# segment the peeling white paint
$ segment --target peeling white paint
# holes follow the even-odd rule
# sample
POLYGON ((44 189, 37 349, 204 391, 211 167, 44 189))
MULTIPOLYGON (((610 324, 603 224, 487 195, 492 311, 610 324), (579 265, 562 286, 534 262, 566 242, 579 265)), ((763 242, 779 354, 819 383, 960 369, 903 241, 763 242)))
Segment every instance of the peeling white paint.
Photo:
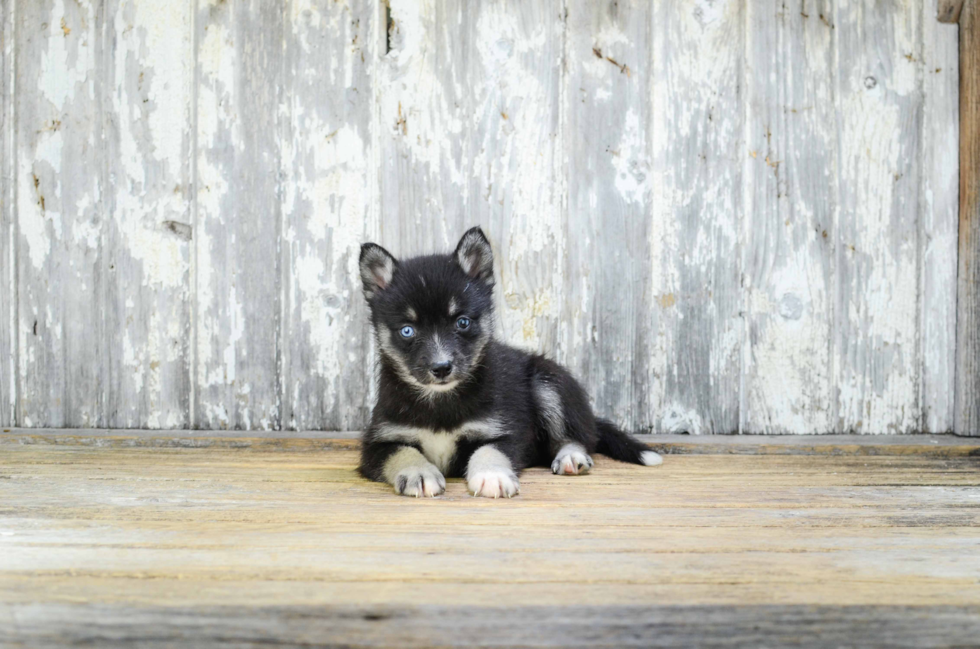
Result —
POLYGON ((105 27, 92 3, 54 0, 49 8, 25 4, 37 56, 18 63, 16 179, 17 257, 7 275, 19 273, 15 371, 25 390, 10 389, 25 425, 70 421, 101 425, 99 408, 119 410, 121 421, 153 427, 183 425, 188 389, 203 426, 361 426, 374 385, 356 269, 358 246, 369 235, 402 254, 449 248, 472 223, 484 225, 495 245, 501 329, 508 341, 558 356, 584 373, 600 408, 664 432, 769 432, 946 430, 951 410, 956 219, 955 33, 933 24, 935 0, 876 8, 846 0, 836 4, 835 25, 733 0, 619 4, 618 13, 571 4, 567 20, 550 6, 481 4, 470 8, 392 0, 392 51, 378 52, 386 40, 377 7, 297 0, 283 13, 285 41, 256 53, 257 6, 216 1, 155 3, 122 0, 105 27), (281 261, 240 257, 247 237, 282 231, 281 261), (270 120, 258 125, 246 119, 250 91, 277 88, 270 120), (96 325, 118 350, 103 364, 84 343, 96 325), (124 382, 79 405, 79 384, 112 376, 124 382), (280 295, 258 294, 253 281, 279 271, 280 295), (272 123, 277 145, 257 153, 252 146, 272 123), (268 80, 242 70, 279 56, 268 80), (269 191, 239 182, 247 174, 272 180, 269 191), (761 62, 751 46, 778 33, 761 62), (622 225, 644 237, 607 236, 622 225), (256 362, 278 343, 276 362, 256 362), (282 421, 273 389, 281 381, 282 421), (909 145, 919 127, 923 151, 909 145))

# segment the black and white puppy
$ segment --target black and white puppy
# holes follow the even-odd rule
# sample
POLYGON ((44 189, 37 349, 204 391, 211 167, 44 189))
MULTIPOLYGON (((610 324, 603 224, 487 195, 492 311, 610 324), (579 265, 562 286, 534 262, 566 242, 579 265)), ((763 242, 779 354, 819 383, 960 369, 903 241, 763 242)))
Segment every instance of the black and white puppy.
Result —
POLYGON ((550 466, 555 474, 570 475, 588 472, 594 465, 589 453, 598 452, 622 461, 650 466, 662 463, 661 457, 610 423, 594 418, 584 391, 567 370, 544 357, 517 350, 494 339, 493 262, 491 246, 479 227, 467 231, 452 254, 425 256, 398 261, 381 246, 368 242, 361 247, 360 272, 380 353, 379 394, 370 426, 364 435, 360 470, 365 477, 393 485, 396 493, 409 496, 436 496, 445 492, 445 477, 465 477, 469 491, 478 497, 512 497, 519 492, 518 472, 531 465, 550 466))

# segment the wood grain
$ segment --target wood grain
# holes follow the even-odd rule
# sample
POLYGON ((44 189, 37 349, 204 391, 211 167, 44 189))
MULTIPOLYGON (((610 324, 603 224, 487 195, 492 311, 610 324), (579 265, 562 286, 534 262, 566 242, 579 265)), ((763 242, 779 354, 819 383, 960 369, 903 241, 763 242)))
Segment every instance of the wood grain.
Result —
POLYGON ((778 2, 747 3, 746 150, 740 152, 745 174, 745 218, 743 224, 742 296, 746 321, 740 430, 744 433, 819 433, 834 430, 834 383, 832 373, 833 323, 833 298, 835 286, 835 228, 838 148, 834 96, 834 31, 830 23, 834 6, 829 2, 778 2))
MULTIPOLYGON (((3 176, 0 265, 0 423, 22 426, 273 429, 354 429, 364 427, 373 398, 372 346, 353 264, 358 242, 373 238, 400 256, 449 249, 468 226, 482 224, 495 246, 501 336, 515 345, 556 356, 585 381, 598 412, 633 430, 664 432, 977 432, 976 420, 955 414, 976 406, 974 377, 971 256, 963 252, 955 298, 957 88, 956 33, 933 18, 948 2, 920 0, 873 6, 864 2, 583 2, 576 0, 449 2, 291 0, 288 4, 179 0, 164 6, 140 0, 6 0, 4 14, 3 176)), ((963 216, 961 245, 970 248, 971 217, 963 216)))
POLYGON ((959 100, 958 51, 955 27, 935 21, 936 0, 924 0, 922 21, 923 45, 921 58, 922 92, 921 174, 919 240, 920 251, 919 328, 922 371, 920 376, 921 422, 921 432, 951 432, 954 427, 956 340, 956 289, 958 201, 958 164, 959 100))
POLYGON ((389 51, 379 63, 379 144, 382 158, 380 242, 399 256, 451 250, 468 227, 483 225, 494 247, 500 332, 512 343, 535 350, 556 353, 563 298, 564 194, 560 95, 564 28, 563 5, 557 0, 457 3, 440 0, 428 4, 394 0, 390 3, 389 51))
POLYGON ((938 6, 933 14, 926 14, 926 18, 934 15, 939 22, 948 23, 955 23, 959 22, 965 0, 938 0, 938 6))
POLYGON ((0 32, 2 36, 0 79, 0 162, 0 297, 0 393, 0 426, 13 426, 15 421, 16 395, 16 360, 18 356, 16 346, 17 316, 16 243, 15 174, 16 156, 14 106, 15 78, 14 8, 13 3, 5 0, 0 5, 0 32))
POLYGON ((280 328, 281 324, 280 239, 282 232, 279 173, 281 136, 279 114, 282 82, 283 16, 279 6, 257 0, 234 2, 211 0, 199 3, 196 20, 197 84, 196 131, 196 209, 193 270, 195 301, 193 426, 205 428, 280 428, 281 422, 280 328))
POLYGON ((960 55, 960 84, 959 105, 960 121, 959 243, 956 384, 956 432, 966 435, 980 435, 980 7, 976 1, 965 4, 959 27, 960 55))
POLYGON ((744 39, 744 3, 732 0, 708 4, 690 1, 672 2, 664 0, 653 5, 653 161, 654 169, 651 289, 662 312, 663 380, 647 389, 660 389, 658 432, 731 433, 738 432, 742 333, 740 293, 739 235, 742 218, 742 103, 741 87, 744 39))
POLYGON ((651 427, 657 416, 654 398, 661 391, 656 384, 663 371, 663 355, 654 352, 660 317, 650 294, 652 191, 653 182, 651 122, 652 62, 652 4, 647 2, 621 2, 602 4, 577 0, 567 4, 566 39, 566 76, 563 92, 566 138, 568 210, 565 252, 562 339, 563 360, 580 379, 598 407, 598 414, 632 430, 651 427))
MULTIPOLYGON (((606 611, 663 606, 755 609, 756 620, 765 606, 821 607, 824 621, 854 619, 842 607, 860 607, 870 620, 892 618, 872 607, 922 607, 923 619, 942 620, 941 609, 975 608, 980 592, 980 557, 969 550, 980 543, 980 519, 974 505, 980 490, 976 457, 890 456, 886 457, 673 455, 657 470, 599 459, 590 475, 567 479, 538 468, 523 473, 521 497, 506 501, 471 498, 460 480, 450 480, 445 498, 430 500, 399 499, 388 486, 365 481, 354 473, 357 449, 270 453, 246 449, 140 449, 6 445, 0 457, 0 489, 5 514, 0 541, 0 614, 21 621, 3 633, 72 634, 94 629, 113 637, 133 632, 121 617, 160 621, 161 609, 171 610, 173 629, 192 635, 243 616, 268 621, 278 638, 291 632, 275 623, 279 611, 390 611, 427 620, 426 607, 442 607, 447 619, 499 608, 604 606, 606 611)), ((240 625, 242 642, 255 637, 255 626, 240 625)), ((956 625, 977 619, 961 610, 956 625)), ((365 627, 352 621, 344 632, 354 634, 365 627)))
POLYGON ((106 390, 103 362, 105 298, 103 204, 106 188, 106 159, 103 145, 105 85, 102 69, 105 8, 101 1, 65 2, 16 2, 15 55, 17 90, 14 100, 16 156, 15 166, 17 223, 15 249, 18 305, 17 421, 26 426, 104 426, 106 390))
POLYGON ((107 32, 116 36, 106 43, 104 75, 107 95, 105 112, 108 179, 104 202, 105 218, 102 227, 104 242, 100 271, 105 281, 105 350, 101 360, 106 388, 106 425, 114 427, 176 428, 189 426, 192 287, 190 269, 193 236, 192 190, 194 53, 193 38, 194 1, 183 0, 158 7, 136 0, 109 0, 105 7, 107 32))
MULTIPOLYGON (((960 458, 980 456, 980 442, 968 437, 949 435, 893 435, 879 436, 857 435, 711 435, 703 436, 655 434, 636 436, 640 441, 662 455, 695 454, 746 455, 901 456, 953 457, 960 458)), ((92 446, 105 448, 192 448, 253 449, 267 451, 289 451, 300 452, 360 448, 360 432, 283 431, 230 431, 115 429, 19 429, 0 429, 0 445, 33 445, 92 446)))
POLYGON ((922 369, 919 361, 919 247, 917 207, 922 170, 920 166, 921 92, 916 62, 921 35, 921 14, 910 5, 897 5, 886 17, 866 2, 841 3, 831 21, 837 36, 837 110, 852 117, 838 124, 840 144, 839 212, 836 227, 836 257, 835 364, 838 395, 837 432, 894 433, 917 431, 920 425, 920 402, 908 396, 917 393, 922 369), (901 131, 916 135, 901 138, 901 131))
POLYGON ((282 286, 283 314, 281 345, 283 382, 283 427, 290 429, 323 428, 340 431, 363 425, 369 417, 373 387, 366 359, 374 355, 357 268, 360 244, 377 233, 379 175, 375 161, 372 68, 378 54, 378 11, 373 1, 338 3, 331 0, 294 0, 285 8, 282 165, 282 286))
POLYGON ((672 606, 666 603, 649 606, 509 606, 479 607, 415 605, 278 606, 244 609, 214 605, 202 607, 129 607, 76 604, 44 605, 0 605, 0 614, 16 620, 0 638, 10 645, 45 649, 97 637, 101 647, 128 647, 151 636, 155 647, 238 647, 244 644, 314 647, 337 647, 334 637, 342 639, 347 647, 610 647, 712 647, 785 646, 835 649, 842 646, 937 647, 970 646, 980 632, 980 611, 977 607, 883 606, 672 606))

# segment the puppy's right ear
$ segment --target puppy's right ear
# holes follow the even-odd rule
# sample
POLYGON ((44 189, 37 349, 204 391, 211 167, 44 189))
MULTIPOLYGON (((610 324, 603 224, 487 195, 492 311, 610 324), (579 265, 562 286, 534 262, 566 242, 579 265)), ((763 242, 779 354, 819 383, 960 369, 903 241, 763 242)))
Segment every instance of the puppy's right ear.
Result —
POLYGON ((361 246, 359 262, 361 276, 365 298, 369 300, 389 286, 397 266, 397 261, 389 252, 379 245, 372 243, 366 243, 361 246))

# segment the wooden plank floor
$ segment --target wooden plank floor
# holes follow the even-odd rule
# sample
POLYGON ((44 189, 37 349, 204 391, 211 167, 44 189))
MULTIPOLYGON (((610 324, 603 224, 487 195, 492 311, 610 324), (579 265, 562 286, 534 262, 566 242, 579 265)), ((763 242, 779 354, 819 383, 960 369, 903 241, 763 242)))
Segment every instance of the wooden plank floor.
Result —
POLYGON ((99 646, 610 646, 851 646, 980 646, 980 457, 976 442, 942 442, 953 450, 938 454, 928 437, 870 455, 847 452, 847 445, 817 454, 731 454, 720 439, 714 453, 669 455, 661 468, 635 467, 599 457, 592 475, 560 478, 541 468, 524 472, 520 497, 496 501, 469 497, 461 480, 450 480, 445 497, 432 500, 402 498, 355 475, 356 443, 346 439, 312 447, 292 442, 175 448, 114 443, 74 444, 24 433, 0 436, 0 647, 99 646))

